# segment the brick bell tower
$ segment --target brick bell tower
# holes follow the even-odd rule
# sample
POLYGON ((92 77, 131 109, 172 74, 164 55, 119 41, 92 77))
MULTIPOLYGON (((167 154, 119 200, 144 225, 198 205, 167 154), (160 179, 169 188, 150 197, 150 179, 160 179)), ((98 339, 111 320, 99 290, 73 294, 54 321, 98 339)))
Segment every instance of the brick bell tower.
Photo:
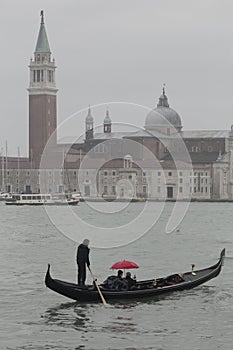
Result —
POLYGON ((44 23, 44 14, 41 10, 41 20, 39 33, 33 59, 31 59, 29 67, 30 71, 30 81, 28 90, 29 94, 29 158, 33 165, 33 166, 38 167, 40 163, 41 156, 46 145, 49 139, 51 145, 56 146, 57 140, 56 130, 57 126, 57 109, 56 96, 57 92, 55 80, 55 59, 51 60, 51 53, 44 23))

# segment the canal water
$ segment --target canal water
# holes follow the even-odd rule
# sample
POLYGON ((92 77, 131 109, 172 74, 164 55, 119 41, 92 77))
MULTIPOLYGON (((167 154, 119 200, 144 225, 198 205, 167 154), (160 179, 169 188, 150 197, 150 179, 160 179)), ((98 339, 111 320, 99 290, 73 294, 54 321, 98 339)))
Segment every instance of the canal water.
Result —
MULTIPOLYGON (((53 208, 53 213, 48 213, 43 207, 9 207, 0 202, 0 265, 1 283, 0 294, 1 306, 0 329, 0 350, 19 350, 71 349, 78 350, 169 350, 173 349, 196 350, 228 350, 232 348, 233 334, 233 203, 191 203, 181 223, 170 232, 166 231, 166 224, 174 204, 168 202, 161 212, 160 203, 150 203, 142 226, 138 225, 140 229, 147 226, 147 219, 157 216, 157 223, 141 236, 135 233, 135 241, 126 223, 138 217, 144 203, 132 203, 118 214, 102 214, 103 210, 116 209, 117 203, 96 203, 95 211, 83 202, 71 211, 88 224, 90 229, 81 228, 76 241, 91 236, 91 267, 100 282, 113 273, 108 269, 114 262, 124 259, 135 261, 140 267, 136 272, 138 279, 156 277, 189 270, 192 263, 196 263, 196 268, 204 268, 216 262, 222 248, 226 248, 225 264, 220 275, 204 285, 192 290, 175 293, 156 300, 121 302, 115 302, 106 307, 101 304, 83 304, 70 300, 47 289, 44 284, 44 277, 48 263, 51 263, 51 273, 53 277, 70 281, 76 281, 76 271, 75 258, 77 243, 67 237, 72 229, 72 224, 68 218, 64 207, 53 208), (113 225, 120 227, 125 238, 129 233, 129 244, 121 245, 121 236, 117 247, 117 233, 111 232, 113 225), (109 240, 107 233, 102 237, 93 238, 104 224, 105 231, 109 230, 109 240), (96 248, 99 239, 99 246, 111 245, 111 239, 115 247, 106 249, 96 248), (60 221, 55 223, 53 214, 55 210, 60 221)), ((79 230, 74 224, 74 230, 79 230)), ((90 275, 87 281, 91 283, 90 275)))

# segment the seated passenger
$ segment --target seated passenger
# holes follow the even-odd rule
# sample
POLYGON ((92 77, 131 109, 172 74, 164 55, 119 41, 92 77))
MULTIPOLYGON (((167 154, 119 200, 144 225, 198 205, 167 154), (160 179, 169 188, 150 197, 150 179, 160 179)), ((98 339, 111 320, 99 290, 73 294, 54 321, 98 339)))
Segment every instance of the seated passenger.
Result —
POLYGON ((126 280, 124 279, 123 278, 123 272, 122 270, 118 270, 117 276, 113 282, 112 286, 112 290, 113 289, 117 291, 127 290, 128 288, 128 284, 126 280))
POLYGON ((117 278, 121 278, 119 279, 123 278, 123 271, 122 270, 118 270, 117 274, 117 278))
POLYGON ((179 274, 175 274, 175 275, 168 276, 165 281, 166 281, 166 285, 169 285, 178 284, 184 281, 184 280, 179 274))
POLYGON ((117 277, 114 275, 107 277, 107 279, 100 285, 103 287, 108 289, 112 289, 112 286, 113 282, 117 277))
POLYGON ((123 278, 123 271, 118 269, 117 276, 113 275, 114 276, 109 276, 103 283, 101 286, 105 288, 107 288, 113 290, 126 290, 127 288, 127 284, 125 280, 123 278))
POLYGON ((129 272, 127 272, 126 275, 125 280, 127 281, 128 285, 128 290, 131 290, 136 288, 136 279, 134 279, 131 277, 131 273, 129 272))

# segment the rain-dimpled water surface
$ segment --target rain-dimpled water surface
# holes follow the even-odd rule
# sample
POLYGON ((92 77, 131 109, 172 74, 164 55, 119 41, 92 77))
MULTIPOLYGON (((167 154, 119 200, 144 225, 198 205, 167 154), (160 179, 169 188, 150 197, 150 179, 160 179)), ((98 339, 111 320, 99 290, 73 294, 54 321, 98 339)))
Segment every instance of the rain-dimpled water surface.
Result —
MULTIPOLYGON (((137 279, 152 278, 177 272, 189 271, 192 263, 196 263, 196 268, 204 268, 216 262, 222 248, 226 248, 225 264, 221 273, 218 277, 193 290, 178 292, 156 300, 151 299, 143 301, 113 302, 107 307, 100 304, 75 302, 53 292, 44 286, 44 277, 47 267, 47 263, 51 263, 51 273, 53 277, 70 281, 77 281, 75 259, 77 244, 66 237, 52 224, 44 208, 38 207, 9 207, 1 203, 0 207, 1 223, 0 227, 1 315, 0 322, 1 342, 0 349, 17 350, 73 349, 78 350, 121 350, 169 350, 173 349, 198 350, 232 349, 233 339, 233 241, 232 237, 233 217, 233 203, 191 203, 187 213, 177 229, 170 233, 165 233, 165 225, 173 204, 167 204, 157 224, 146 234, 129 245, 112 249, 96 249, 91 247, 91 266, 100 283, 112 272, 108 269, 114 262, 126 258, 135 262, 141 267, 137 272, 137 279)), ((73 210, 93 224, 102 220, 100 212, 95 213, 83 203, 73 210)), ((139 213, 142 203, 132 203, 117 219, 120 226, 139 213)), ((158 203, 150 203, 148 209, 149 215, 153 216, 157 209, 158 203)), ((112 215, 104 217, 106 227, 114 225, 112 215)), ((58 208, 59 216, 62 217, 62 208, 58 208)), ((64 216, 64 225, 69 225, 64 216)), ((85 231, 82 238, 86 238, 85 231)), ((88 275, 88 282, 92 282, 88 275)), ((106 203, 108 207, 112 204, 106 203)))

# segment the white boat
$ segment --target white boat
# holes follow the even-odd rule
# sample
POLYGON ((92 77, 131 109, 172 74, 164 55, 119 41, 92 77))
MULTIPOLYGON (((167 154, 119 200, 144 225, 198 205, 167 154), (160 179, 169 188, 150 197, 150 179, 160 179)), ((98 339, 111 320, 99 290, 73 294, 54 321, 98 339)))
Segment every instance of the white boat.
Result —
POLYGON ((12 197, 12 194, 7 192, 1 192, 0 195, 0 201, 5 201, 7 199, 12 197))
POLYGON ((12 194, 11 198, 7 198, 5 201, 6 205, 77 205, 79 202, 79 198, 77 195, 67 194, 60 194, 56 195, 48 194, 12 194))

